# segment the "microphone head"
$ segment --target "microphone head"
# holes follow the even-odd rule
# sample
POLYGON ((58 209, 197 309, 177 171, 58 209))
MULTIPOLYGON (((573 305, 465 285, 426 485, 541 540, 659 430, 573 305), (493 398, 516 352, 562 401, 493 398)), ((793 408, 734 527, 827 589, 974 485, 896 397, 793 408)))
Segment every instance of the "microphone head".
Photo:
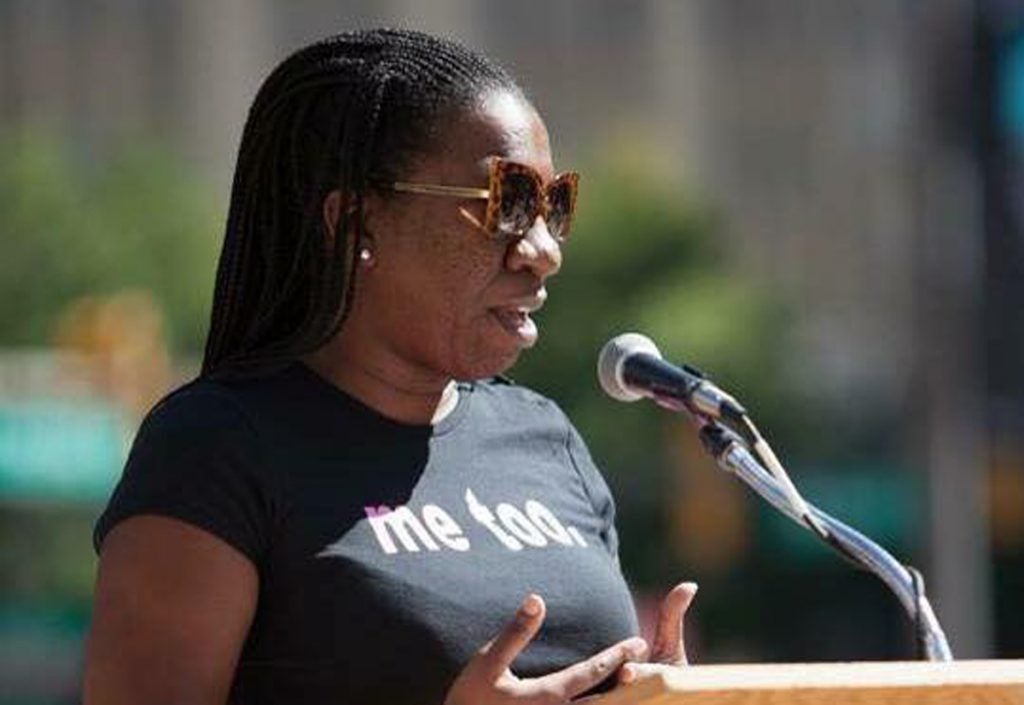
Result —
POLYGON ((635 402, 644 396, 630 388, 625 382, 623 376, 623 366, 627 358, 636 354, 646 354, 661 359, 662 355, 653 341, 640 333, 626 333, 617 336, 606 343, 599 354, 598 365, 598 378, 601 386, 608 395, 617 400, 627 402, 635 402))

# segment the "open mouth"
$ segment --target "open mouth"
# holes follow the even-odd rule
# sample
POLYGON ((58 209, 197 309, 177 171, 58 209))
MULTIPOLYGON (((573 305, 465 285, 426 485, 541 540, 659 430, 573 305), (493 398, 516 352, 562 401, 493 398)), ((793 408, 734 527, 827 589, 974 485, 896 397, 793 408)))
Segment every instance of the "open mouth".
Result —
POLYGON ((493 308, 488 311, 505 332, 519 341, 520 345, 524 347, 532 346, 536 341, 538 333, 536 325, 526 308, 493 308))

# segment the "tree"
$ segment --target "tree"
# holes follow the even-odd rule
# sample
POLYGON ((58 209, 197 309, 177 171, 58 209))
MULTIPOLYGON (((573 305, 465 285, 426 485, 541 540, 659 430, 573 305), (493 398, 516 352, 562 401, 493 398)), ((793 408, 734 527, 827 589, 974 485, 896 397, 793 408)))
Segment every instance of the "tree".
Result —
POLYGON ((203 343, 220 234, 213 198, 203 192, 193 174, 166 152, 148 145, 130 145, 103 159, 88 159, 69 145, 45 136, 23 133, 0 138, 0 150, 5 156, 0 163, 0 345, 43 345, 49 341, 54 322, 64 308, 78 297, 134 288, 150 291, 166 317, 172 343, 178 351, 196 352, 203 343))

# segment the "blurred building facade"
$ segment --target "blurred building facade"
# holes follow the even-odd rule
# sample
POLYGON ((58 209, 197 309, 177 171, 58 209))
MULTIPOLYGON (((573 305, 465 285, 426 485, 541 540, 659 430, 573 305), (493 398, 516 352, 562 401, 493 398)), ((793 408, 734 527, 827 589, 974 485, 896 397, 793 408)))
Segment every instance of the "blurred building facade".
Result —
MULTIPOLYGON (((656 155, 653 166, 683 180, 721 208, 737 277, 747 277, 796 301, 799 350, 788 373, 809 397, 856 424, 868 418, 904 429, 879 440, 909 454, 930 477, 930 560, 923 568, 959 656, 983 656, 993 652, 986 486, 990 426, 984 373, 986 329, 1003 322, 985 318, 986 283, 985 194, 974 112, 979 4, 965 0, 866 0, 854 3, 822 3, 811 0, 661 0, 380 1, 148 0, 8 0, 0 5, 0 122, 42 126, 76 136, 87 152, 134 133, 153 134, 181 148, 225 201, 245 111, 263 76, 288 51, 327 32, 387 22, 453 35, 501 59, 517 73, 548 121, 560 162, 571 163, 613 145, 656 155)), ((1020 415, 1024 404, 1012 391, 999 397, 1020 415)), ((1010 477, 1023 471, 1011 453, 1010 477)), ((1008 532, 1024 530, 1011 516, 1008 532)))
MULTIPOLYGON (((952 232, 978 231, 980 220, 977 174, 959 122, 968 100, 973 4, 959 0, 928 3, 869 1, 833 7, 801 0, 766 3, 749 0, 620 3, 613 0, 508 3, 447 0, 425 4, 413 0, 277 3, 267 0, 153 2, 125 0, 86 4, 58 0, 9 0, 0 10, 0 119, 53 127, 86 137, 88 146, 143 130, 174 141, 211 177, 211 187, 226 195, 244 115, 261 78, 288 51, 329 30, 393 22, 450 34, 489 51, 513 67, 544 113, 565 162, 613 141, 652 146, 668 165, 723 208, 742 275, 754 276, 805 300, 801 329, 815 386, 821 395, 872 398, 871 405, 898 407, 915 381, 922 250, 938 249, 934 228, 956 218, 952 232)), ((957 236, 951 256, 964 270, 980 268, 980 240, 957 236)))

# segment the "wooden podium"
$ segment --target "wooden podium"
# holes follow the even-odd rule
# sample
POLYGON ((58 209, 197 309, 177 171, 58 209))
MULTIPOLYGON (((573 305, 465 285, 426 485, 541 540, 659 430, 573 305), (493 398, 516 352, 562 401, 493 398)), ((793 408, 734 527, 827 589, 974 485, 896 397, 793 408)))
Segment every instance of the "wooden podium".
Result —
POLYGON ((873 662, 794 664, 704 665, 676 668, 669 667, 593 700, 593 705, 918 705, 995 705, 1024 704, 1024 660, 978 660, 946 662, 873 662))

